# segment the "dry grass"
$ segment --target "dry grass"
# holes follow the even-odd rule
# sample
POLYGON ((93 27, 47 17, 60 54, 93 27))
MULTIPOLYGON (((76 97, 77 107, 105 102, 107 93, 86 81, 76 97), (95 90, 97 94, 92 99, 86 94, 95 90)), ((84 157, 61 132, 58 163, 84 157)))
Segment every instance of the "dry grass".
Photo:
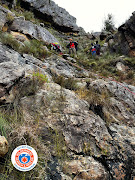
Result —
POLYGON ((24 41, 23 45, 22 43, 21 43, 17 40, 10 34, 6 32, 7 33, 1 32, 0 33, 0 40, 3 44, 8 46, 15 50, 21 54, 23 54, 24 53, 33 55, 33 56, 42 60, 51 54, 51 53, 46 51, 44 47, 44 42, 40 41, 34 39, 29 41, 24 41))
POLYGON ((21 107, 16 106, 12 107, 13 106, 9 106, 5 108, 7 109, 1 109, 1 113, 6 122, 8 122, 9 127, 6 131, 7 133, 7 138, 10 146, 9 151, 7 155, 4 159, 4 167, 1 163, 0 166, 0 172, 3 176, 3 180, 6 179, 10 179, 11 177, 15 179, 43 179, 46 175, 45 173, 47 161, 48 161, 50 157, 50 153, 46 147, 39 138, 38 133, 39 122, 39 118, 38 114, 36 115, 34 119, 28 118, 30 117, 25 118, 22 110, 21 107), (29 172, 20 172, 15 169, 12 164, 10 160, 12 151, 18 146, 23 144, 26 144, 31 146, 37 151, 38 155, 38 163, 34 169, 29 172))
POLYGON ((58 84, 62 87, 66 88, 67 89, 73 90, 77 90, 77 88, 78 88, 76 83, 77 83, 76 79, 75 81, 74 78, 65 78, 62 76, 56 76, 58 77, 53 77, 54 82, 58 84))
POLYGON ((100 105, 104 105, 109 103, 110 94, 105 90, 103 90, 100 92, 96 90, 93 88, 88 89, 84 88, 80 89, 75 92, 78 94, 79 98, 84 99, 90 104, 100 105))

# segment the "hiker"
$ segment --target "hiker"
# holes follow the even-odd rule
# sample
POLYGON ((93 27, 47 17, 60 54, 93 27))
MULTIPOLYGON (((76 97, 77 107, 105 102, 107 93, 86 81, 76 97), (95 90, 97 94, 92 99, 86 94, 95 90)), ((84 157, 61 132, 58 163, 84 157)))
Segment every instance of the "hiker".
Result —
POLYGON ((101 48, 99 44, 98 45, 98 41, 96 41, 95 46, 96 50, 96 54, 99 55, 100 55, 100 48, 101 48))
POLYGON ((78 43, 74 41, 76 52, 78 51, 78 43))
POLYGON ((77 50, 78 43, 77 42, 73 42, 72 38, 71 40, 70 38, 70 42, 67 46, 68 49, 69 47, 69 54, 75 54, 76 56, 76 53, 78 49, 77 50))
POLYGON ((93 57, 94 56, 96 55, 96 49, 94 45, 93 44, 92 42, 91 45, 90 51, 93 57))
POLYGON ((51 43, 51 49, 55 50, 57 52, 61 53, 60 45, 56 42, 55 43, 51 43))

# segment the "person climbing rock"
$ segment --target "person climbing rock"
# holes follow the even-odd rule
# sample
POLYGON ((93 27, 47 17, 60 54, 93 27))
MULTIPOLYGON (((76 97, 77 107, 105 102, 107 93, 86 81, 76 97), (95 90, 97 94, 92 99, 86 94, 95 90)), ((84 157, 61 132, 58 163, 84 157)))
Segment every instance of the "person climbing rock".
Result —
POLYGON ((51 44, 51 49, 56 51, 57 52, 61 53, 60 44, 59 44, 56 42, 52 43, 51 44))
POLYGON ((70 42, 67 46, 68 49, 69 47, 69 54, 75 54, 76 56, 76 53, 78 49, 77 50, 78 43, 77 42, 73 42, 72 38, 71 40, 70 38, 70 42))

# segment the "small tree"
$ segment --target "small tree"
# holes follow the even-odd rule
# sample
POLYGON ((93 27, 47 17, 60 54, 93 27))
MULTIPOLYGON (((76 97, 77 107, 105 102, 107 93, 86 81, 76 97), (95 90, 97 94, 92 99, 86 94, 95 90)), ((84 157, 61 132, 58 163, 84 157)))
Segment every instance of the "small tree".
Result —
POLYGON ((104 21, 104 25, 103 30, 110 32, 114 31, 115 28, 113 16, 112 14, 108 14, 106 19, 104 21))

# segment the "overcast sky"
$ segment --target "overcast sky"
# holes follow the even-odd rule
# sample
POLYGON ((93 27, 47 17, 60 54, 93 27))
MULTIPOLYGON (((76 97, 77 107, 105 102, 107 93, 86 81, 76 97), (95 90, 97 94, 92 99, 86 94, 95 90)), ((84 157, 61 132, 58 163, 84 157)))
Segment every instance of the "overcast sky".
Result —
POLYGON ((108 13, 112 14, 114 18, 114 20, 116 27, 120 26, 123 23, 130 17, 135 10, 135 0, 91 0, 52 0, 61 7, 65 8, 69 13, 75 17, 76 17, 77 21, 77 25, 83 27, 86 32, 88 32, 95 31, 93 32, 101 31, 101 30, 103 27, 103 22, 108 13))

